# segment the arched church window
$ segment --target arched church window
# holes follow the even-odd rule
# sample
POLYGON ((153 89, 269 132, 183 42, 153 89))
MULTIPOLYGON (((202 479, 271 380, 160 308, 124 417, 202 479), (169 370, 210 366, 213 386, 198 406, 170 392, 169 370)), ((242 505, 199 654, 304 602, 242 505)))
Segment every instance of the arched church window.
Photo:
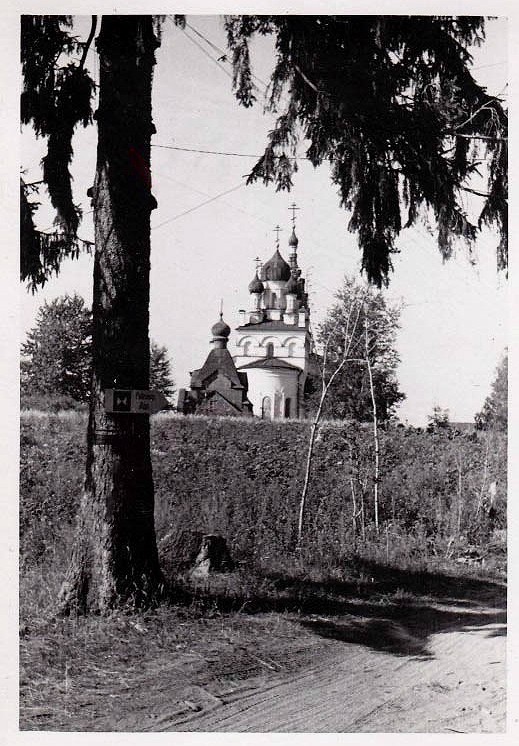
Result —
POLYGON ((290 418, 291 414, 291 398, 287 397, 285 400, 284 405, 284 417, 286 418, 290 418))
POLYGON ((290 342, 288 346, 288 357, 294 357, 296 348, 296 342, 290 342))
POLYGON ((262 419, 272 419, 272 405, 270 396, 264 396, 262 403, 262 419))
POLYGON ((249 341, 247 342, 245 342, 243 346, 243 354, 244 356, 248 356, 250 353, 251 342, 249 341))
POLYGON ((273 358, 274 356, 274 346, 272 342, 269 342, 266 347, 266 357, 269 358, 273 358))

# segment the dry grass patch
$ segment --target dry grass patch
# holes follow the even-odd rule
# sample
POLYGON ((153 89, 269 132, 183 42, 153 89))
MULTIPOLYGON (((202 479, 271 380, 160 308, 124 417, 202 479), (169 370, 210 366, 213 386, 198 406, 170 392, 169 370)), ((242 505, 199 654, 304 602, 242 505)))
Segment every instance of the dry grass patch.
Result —
POLYGON ((21 712, 20 727, 24 730, 139 730, 154 729, 161 718, 180 718, 207 705, 210 700, 223 701, 247 681, 249 685, 266 674, 270 677, 283 674, 303 664, 319 641, 309 632, 303 631, 289 615, 263 614, 252 616, 206 612, 202 618, 195 608, 162 608, 138 616, 121 614, 108 618, 87 618, 52 620, 22 636, 20 663, 21 712))

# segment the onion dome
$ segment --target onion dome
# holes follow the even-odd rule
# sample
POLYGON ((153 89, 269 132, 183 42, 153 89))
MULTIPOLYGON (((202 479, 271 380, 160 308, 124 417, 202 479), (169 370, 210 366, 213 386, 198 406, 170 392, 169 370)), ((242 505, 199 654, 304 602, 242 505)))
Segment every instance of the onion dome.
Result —
POLYGON ((219 337, 228 338, 230 334, 231 330, 229 326, 224 322, 220 314, 220 320, 213 325, 211 329, 212 334, 215 338, 219 337))
POLYGON ((294 275, 291 275, 290 279, 288 281, 285 289, 285 293, 288 294, 292 294, 296 295, 298 291, 299 288, 298 283, 294 275))
POLYGON ((264 286, 258 276, 258 273, 256 272, 255 276, 251 282, 248 287, 249 293, 253 294, 254 293, 262 293, 264 290, 264 286))
POLYGON ((281 255, 278 248, 270 260, 267 261, 263 266, 263 275, 265 280, 282 281, 287 281, 291 276, 291 268, 281 255))
POLYGON ((289 236, 288 244, 290 247, 297 248, 298 244, 298 239, 295 233, 295 229, 293 228, 292 232, 290 238, 289 236))

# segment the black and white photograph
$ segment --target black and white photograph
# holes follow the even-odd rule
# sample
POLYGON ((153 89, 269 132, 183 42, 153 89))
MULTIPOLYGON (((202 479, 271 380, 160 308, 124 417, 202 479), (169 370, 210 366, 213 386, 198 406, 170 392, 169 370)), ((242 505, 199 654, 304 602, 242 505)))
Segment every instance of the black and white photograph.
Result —
POLYGON ((17 369, 19 384, 17 491, 18 591, 17 737, 86 734, 177 734, 251 734, 517 734, 507 689, 507 564, 509 284, 508 259, 508 130, 510 21, 504 5, 458 3, 447 16, 381 3, 379 13, 344 3, 261 10, 257 15, 219 14, 178 6, 179 13, 152 15, 150 8, 107 7, 107 14, 59 15, 54 5, 17 13, 18 79, 9 81, 17 100, 19 227, 17 369))

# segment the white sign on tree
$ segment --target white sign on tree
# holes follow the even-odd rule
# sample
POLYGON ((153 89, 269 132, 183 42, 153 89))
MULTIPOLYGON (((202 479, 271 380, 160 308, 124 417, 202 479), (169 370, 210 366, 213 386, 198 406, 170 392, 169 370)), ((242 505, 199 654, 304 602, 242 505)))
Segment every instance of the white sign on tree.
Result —
POLYGON ((163 393, 158 391, 120 389, 106 389, 104 404, 107 413, 152 414, 164 409, 170 405, 163 393))

